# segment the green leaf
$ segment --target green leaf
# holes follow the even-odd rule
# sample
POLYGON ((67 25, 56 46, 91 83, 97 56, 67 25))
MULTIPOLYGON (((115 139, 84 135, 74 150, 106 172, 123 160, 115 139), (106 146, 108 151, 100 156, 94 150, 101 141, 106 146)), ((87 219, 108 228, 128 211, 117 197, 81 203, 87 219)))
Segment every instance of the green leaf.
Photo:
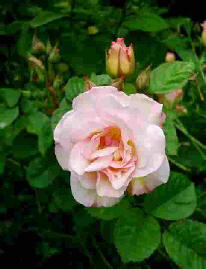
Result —
POLYGON ((41 112, 35 112, 28 117, 28 121, 27 130, 29 132, 37 135, 38 137, 38 143, 39 151, 44 155, 51 145, 53 140, 53 136, 52 131, 50 119, 44 114, 41 112))
POLYGON ((84 78, 72 77, 74 78, 69 79, 69 80, 66 85, 64 89, 65 89, 66 98, 71 102, 73 99, 74 98, 78 96, 79 94, 84 92, 85 86, 85 82, 84 78))
POLYGON ((173 223, 165 233, 163 237, 163 242, 168 253, 171 258, 180 268, 199 269, 206 269, 206 225, 202 223, 189 220, 184 221, 186 222, 180 223, 173 223))
POLYGON ((178 138, 176 133, 176 129, 173 120, 169 118, 167 118, 166 122, 164 124, 164 131, 166 139, 166 151, 167 155, 177 155, 178 149, 178 138))
POLYGON ((53 21, 61 18, 67 15, 59 13, 56 12, 46 11, 41 11, 30 23, 31 27, 36 28, 34 27, 38 27, 53 21))
POLYGON ((129 83, 125 83, 124 88, 124 92, 127 94, 135 94, 136 93, 136 89, 134 85, 135 84, 129 83))
POLYGON ((144 207, 147 213, 154 215, 156 217, 168 220, 175 220, 185 218, 192 214, 196 207, 196 197, 194 185, 185 175, 176 172, 172 172, 170 177, 168 183, 162 185, 157 188, 150 194, 145 197, 144 203, 144 207))
POLYGON ((18 102, 20 96, 20 92, 17 90, 12 89, 8 88, 1 88, 0 91, 0 97, 2 97, 8 106, 11 107, 15 106, 18 102))
POLYGON ((98 86, 109 85, 111 81, 111 77, 108 75, 107 74, 97 75, 94 73, 92 73, 90 79, 94 84, 98 86))
POLYGON ((160 242, 161 233, 160 232, 160 228, 158 223, 153 217, 142 214, 144 213, 139 209, 135 208, 127 212, 127 214, 122 215, 116 224, 114 234, 114 241, 118 251, 121 257, 123 262, 138 262, 143 260, 151 255, 158 246, 160 242))
POLYGON ((17 118, 19 114, 19 110, 18 107, 12 108, 6 108, 3 106, 1 106, 0 109, 0 129, 3 129, 11 124, 12 124, 13 121, 17 118))
POLYGON ((75 200, 74 200, 70 190, 69 186, 67 186, 63 188, 57 188, 59 189, 55 191, 53 195, 55 204, 57 208, 61 209, 61 210, 66 212, 71 210, 76 204, 75 200))
POLYGON ((31 157, 37 154, 38 152, 37 141, 36 137, 32 136, 29 136, 24 133, 22 133, 14 139, 12 150, 13 151, 13 155, 15 159, 23 160, 31 157))
POLYGON ((162 64, 151 72, 151 76, 149 92, 154 93, 166 93, 176 90, 174 89, 182 88, 187 82, 189 77, 193 74, 194 70, 194 64, 191 62, 186 62, 174 61, 176 62, 164 63, 162 64))
POLYGON ((27 178, 31 186, 37 188, 44 188, 49 186, 53 181, 58 174, 59 171, 55 169, 55 166, 48 163, 48 162, 41 158, 36 158, 29 163, 29 165, 26 170, 27 178))
POLYGON ((129 202, 125 199, 122 199, 121 202, 114 206, 106 208, 107 207, 97 208, 95 207, 87 208, 87 210, 91 215, 92 216, 100 219, 107 220, 111 220, 119 217, 125 213, 130 206, 129 202))
POLYGON ((123 24, 125 26, 131 30, 138 30, 155 32, 163 30, 169 27, 166 21, 161 17, 153 13, 144 13, 136 17, 132 16, 127 19, 123 24))

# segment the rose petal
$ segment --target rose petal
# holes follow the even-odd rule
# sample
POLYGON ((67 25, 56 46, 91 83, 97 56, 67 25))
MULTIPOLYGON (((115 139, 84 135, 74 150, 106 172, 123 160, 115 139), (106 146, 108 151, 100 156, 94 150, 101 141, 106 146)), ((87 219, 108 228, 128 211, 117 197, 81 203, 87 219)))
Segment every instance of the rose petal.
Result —
POLYGON ((79 181, 80 181, 82 186, 87 189, 96 189, 97 175, 97 173, 95 172, 91 172, 89 173, 85 173, 81 176, 79 176, 79 181))
POLYGON ((118 198, 102 197, 98 196, 95 189, 87 189, 82 186, 77 175, 75 173, 71 173, 70 181, 71 189, 73 196, 78 203, 85 205, 83 206, 89 207, 93 206, 100 207, 107 207, 112 206, 117 203, 118 203, 120 199, 118 198))
POLYGON ((150 174, 145 177, 134 178, 131 182, 130 189, 132 195, 141 195, 141 194, 150 192, 155 188, 160 185, 167 182, 167 181, 169 177, 170 169, 167 158, 166 156, 162 164, 158 170, 150 174))
POLYGON ((63 147, 58 143, 56 143, 55 146, 55 154, 58 161, 63 170, 69 170, 69 163, 70 149, 67 149, 63 147))
POLYGON ((85 172, 99 171, 103 169, 108 167, 111 162, 113 157, 111 156, 104 156, 106 157, 101 157, 91 163, 85 170, 85 172))
POLYGON ((90 207, 94 205, 96 201, 97 194, 95 189, 87 189, 82 186, 78 178, 78 175, 74 174, 76 173, 71 173, 70 180, 71 190, 74 197, 76 201, 85 206, 90 207))
POLYGON ((163 123, 162 120, 163 120, 162 115, 162 109, 163 105, 161 104, 160 104, 151 98, 143 94, 137 94, 139 93, 131 95, 130 96, 130 106, 138 108, 141 112, 141 114, 143 114, 147 117, 147 121, 150 123, 159 125, 159 126, 163 123))
POLYGON ((79 175, 83 175, 86 170, 86 169, 89 165, 89 161, 84 157, 82 153, 82 149, 87 145, 87 141, 83 140, 85 141, 81 141, 74 145, 71 151, 69 162, 71 169, 71 170, 75 172, 79 175))
POLYGON ((163 132, 161 128, 156 125, 147 125, 143 131, 142 129, 142 134, 138 133, 137 137, 135 137, 135 142, 137 150, 137 159, 138 157, 137 163, 136 170, 134 174, 134 177, 143 177, 155 171, 159 168, 163 161, 165 157, 165 137, 163 132))
POLYGON ((97 193, 99 196, 103 196, 110 197, 118 198, 122 196, 123 196, 124 192, 126 188, 124 188, 116 190, 112 187, 111 183, 106 175, 102 173, 98 173, 97 180, 97 186, 96 184, 97 193))
POLYGON ((91 154, 90 158, 93 159, 100 157, 108 156, 114 153, 117 148, 118 147, 106 147, 106 148, 99 150, 98 150, 91 154))

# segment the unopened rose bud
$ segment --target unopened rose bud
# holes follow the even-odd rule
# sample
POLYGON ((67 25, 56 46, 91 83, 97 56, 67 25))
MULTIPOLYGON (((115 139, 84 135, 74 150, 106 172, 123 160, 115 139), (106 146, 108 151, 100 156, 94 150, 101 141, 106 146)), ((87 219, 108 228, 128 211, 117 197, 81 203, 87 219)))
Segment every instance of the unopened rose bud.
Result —
POLYGON ((32 44, 32 51, 33 53, 37 53, 45 51, 45 46, 43 42, 39 40, 36 34, 36 32, 33 37, 32 44))
POLYGON ((56 63, 59 62, 61 57, 59 51, 59 47, 58 49, 56 45, 51 51, 49 56, 48 61, 52 63, 56 63))
POLYGON ((126 47, 125 43, 124 42, 124 38, 117 38, 117 41, 113 41, 109 50, 106 54, 106 67, 107 73, 114 77, 126 76, 134 72, 135 66, 135 60, 133 46, 131 43, 129 47, 126 47))
POLYGON ((88 29, 88 34, 90 35, 94 35, 98 33, 99 31, 99 29, 95 26, 89 26, 88 29))
POLYGON ((140 91, 144 90, 149 87, 150 81, 150 75, 151 69, 150 71, 150 66, 149 66, 144 70, 143 70, 137 78, 136 81, 136 89, 140 91))
POLYGON ((166 107, 170 107, 170 108, 175 104, 179 103, 182 99, 183 95, 183 93, 182 89, 178 89, 174 91, 166 94, 159 94, 158 96, 158 100, 159 102, 164 104, 166 107))
POLYGON ((206 21, 204 21, 202 25, 201 23, 202 28, 203 28, 201 36, 201 41, 204 46, 206 46, 206 21))
POLYGON ((32 67, 37 68, 44 69, 44 66, 41 60, 33 56, 29 56, 28 59, 28 60, 31 64, 32 67))
POLYGON ((172 62, 176 60, 176 57, 174 53, 172 52, 167 52, 165 58, 165 62, 172 62))

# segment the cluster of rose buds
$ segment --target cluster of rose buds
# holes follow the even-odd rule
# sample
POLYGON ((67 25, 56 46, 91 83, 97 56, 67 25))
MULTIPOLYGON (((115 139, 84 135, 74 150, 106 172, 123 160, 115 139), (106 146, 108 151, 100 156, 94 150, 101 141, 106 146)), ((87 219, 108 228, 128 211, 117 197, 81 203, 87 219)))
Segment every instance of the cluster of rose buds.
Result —
POLYGON ((128 75, 134 72, 135 66, 135 62, 133 46, 131 43, 127 48, 124 42, 124 38, 117 38, 117 41, 113 41, 110 48, 106 53, 106 65, 107 73, 111 75, 112 77, 117 78, 123 76, 123 77, 128 75))
POLYGON ((48 40, 47 44, 44 44, 37 36, 36 31, 33 37, 31 51, 29 55, 28 54, 28 59, 30 70, 30 80, 36 83, 47 83, 46 87, 47 86, 50 86, 57 89, 62 82, 62 74, 68 71, 68 65, 65 63, 59 61, 61 60, 60 51, 58 47, 58 44, 52 47, 52 46, 49 40, 48 40))

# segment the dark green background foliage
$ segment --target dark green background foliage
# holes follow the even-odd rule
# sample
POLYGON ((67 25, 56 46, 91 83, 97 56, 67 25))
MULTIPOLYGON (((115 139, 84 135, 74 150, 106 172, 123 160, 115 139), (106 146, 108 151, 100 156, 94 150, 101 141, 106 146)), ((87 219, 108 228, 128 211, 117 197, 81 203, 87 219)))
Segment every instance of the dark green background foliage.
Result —
POLYGON ((0 266, 14 262, 16 266, 46 268, 51 265, 63 268, 152 268, 159 266, 167 268, 206 269, 206 198, 205 191, 206 169, 206 107, 205 48, 201 41, 201 27, 188 17, 171 16, 171 10, 164 7, 160 7, 156 1, 129 0, 125 1, 93 0, 52 0, 48 1, 16 0, 3 2, 0 6, 0 57, 1 61, 0 102, 0 266), (73 98, 85 90, 85 77, 97 85, 109 85, 111 78, 105 74, 105 51, 118 36, 124 37, 128 46, 131 41, 134 45, 136 58, 136 73, 127 78, 124 89, 128 93, 135 93, 134 81, 143 69, 151 65, 151 79, 149 88, 144 92, 154 98, 159 94, 167 93, 182 87, 185 95, 181 103, 187 113, 178 113, 174 107, 166 108, 167 120, 164 126, 167 143, 167 152, 172 172, 168 183, 157 188, 151 194, 135 197, 126 196, 120 203, 110 208, 86 208, 76 203, 71 194, 69 183, 69 173, 61 170, 54 156, 53 131, 58 121, 66 111, 70 110, 73 98), (178 61, 164 64, 166 51, 174 51, 178 61))

